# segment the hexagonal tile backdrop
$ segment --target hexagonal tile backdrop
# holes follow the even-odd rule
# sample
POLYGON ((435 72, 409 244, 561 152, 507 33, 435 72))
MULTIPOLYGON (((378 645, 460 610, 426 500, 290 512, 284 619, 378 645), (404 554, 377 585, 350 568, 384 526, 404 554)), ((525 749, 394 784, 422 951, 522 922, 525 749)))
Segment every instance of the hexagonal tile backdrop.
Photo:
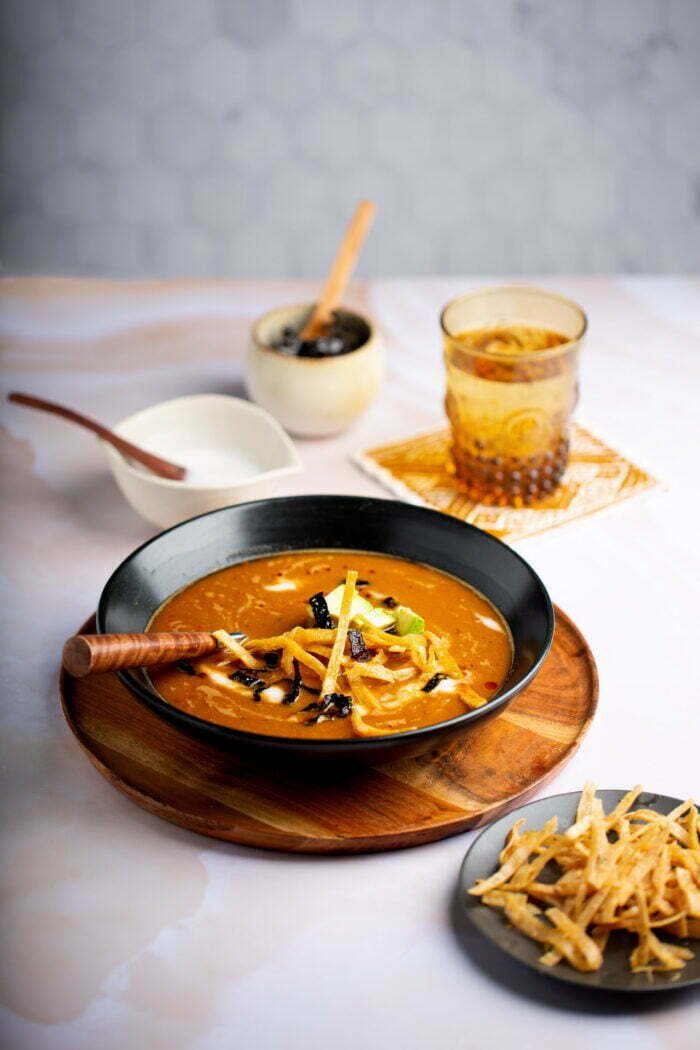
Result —
POLYGON ((378 203, 378 219, 361 261, 362 274, 698 271, 700 265, 700 0, 7 0, 0 6, 2 111, 1 266, 5 273, 52 272, 114 276, 317 276, 323 273, 356 200, 369 195, 378 203))

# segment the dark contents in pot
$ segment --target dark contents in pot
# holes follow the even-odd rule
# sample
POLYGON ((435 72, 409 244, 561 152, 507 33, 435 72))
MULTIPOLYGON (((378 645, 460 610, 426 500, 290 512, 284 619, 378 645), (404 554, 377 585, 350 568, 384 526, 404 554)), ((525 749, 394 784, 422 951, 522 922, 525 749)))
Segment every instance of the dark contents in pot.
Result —
POLYGON ((283 329, 278 339, 272 343, 273 348, 288 356, 319 358, 338 356, 352 352, 364 344, 369 338, 369 326, 360 316, 343 311, 334 311, 333 320, 329 326, 325 335, 319 338, 310 340, 302 340, 299 333, 295 328, 288 326, 283 329))

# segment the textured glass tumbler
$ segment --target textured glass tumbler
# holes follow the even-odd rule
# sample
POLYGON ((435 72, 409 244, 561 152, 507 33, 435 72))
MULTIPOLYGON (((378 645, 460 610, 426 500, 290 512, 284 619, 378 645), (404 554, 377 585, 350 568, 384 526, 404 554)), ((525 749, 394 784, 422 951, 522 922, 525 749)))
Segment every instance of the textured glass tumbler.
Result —
POLYGON ((451 425, 453 467, 471 498, 488 505, 524 507, 549 496, 560 480, 568 462, 570 419, 578 397, 578 354, 587 324, 584 312, 573 302, 548 292, 527 288, 494 288, 466 294, 447 304, 441 316, 447 377, 446 410, 451 425), (514 325, 553 332, 567 340, 559 345, 535 351, 483 350, 468 346, 458 338, 468 332, 507 328, 514 325))

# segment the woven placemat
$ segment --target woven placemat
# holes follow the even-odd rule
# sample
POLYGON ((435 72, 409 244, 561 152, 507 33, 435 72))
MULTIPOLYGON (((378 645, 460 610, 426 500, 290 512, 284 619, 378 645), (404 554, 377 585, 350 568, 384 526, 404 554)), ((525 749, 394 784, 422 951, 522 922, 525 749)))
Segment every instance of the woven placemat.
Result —
POLYGON ((572 426, 570 460, 561 484, 551 496, 534 506, 525 508, 491 507, 476 503, 465 495, 463 486, 449 469, 449 433, 446 427, 357 453, 354 459, 360 467, 402 499, 447 513, 477 526, 502 539, 516 540, 553 528, 598 511, 659 484, 657 480, 580 425, 572 426))

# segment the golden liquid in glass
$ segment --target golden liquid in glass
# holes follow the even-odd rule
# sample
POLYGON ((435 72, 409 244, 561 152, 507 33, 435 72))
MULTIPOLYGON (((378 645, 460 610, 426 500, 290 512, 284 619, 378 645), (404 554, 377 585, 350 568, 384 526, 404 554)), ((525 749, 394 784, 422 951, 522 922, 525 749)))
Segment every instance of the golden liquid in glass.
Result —
POLYGON ((455 470, 471 498, 490 505, 528 506, 551 493, 563 475, 569 454, 569 423, 577 397, 577 346, 557 353, 557 348, 570 341, 565 335, 546 329, 515 324, 467 331, 445 339, 447 378, 446 410, 452 427, 452 451, 455 470))

